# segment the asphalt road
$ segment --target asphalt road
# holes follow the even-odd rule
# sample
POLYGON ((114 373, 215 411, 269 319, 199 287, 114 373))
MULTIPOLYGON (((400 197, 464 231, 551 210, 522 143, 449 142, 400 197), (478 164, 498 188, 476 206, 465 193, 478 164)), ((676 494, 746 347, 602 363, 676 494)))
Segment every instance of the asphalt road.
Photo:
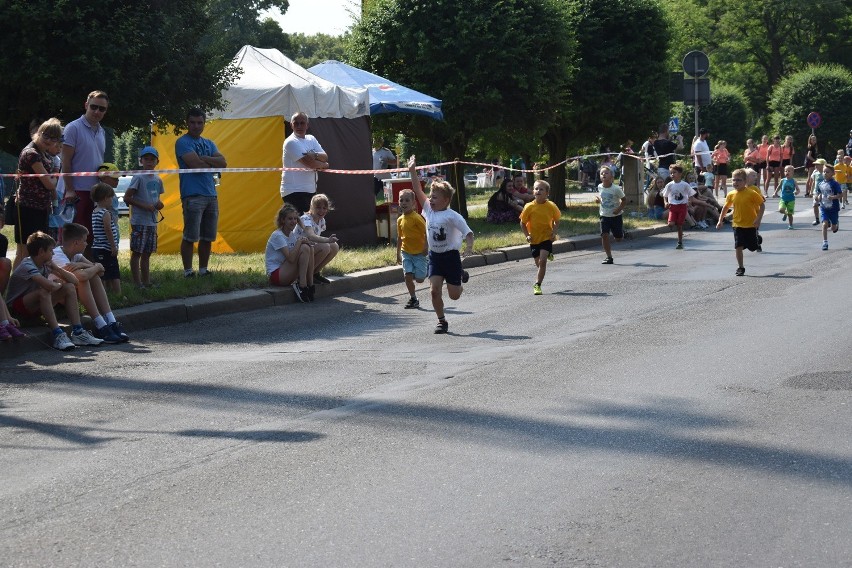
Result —
POLYGON ((542 297, 532 296, 532 261, 476 268, 461 301, 449 304, 450 335, 433 336, 434 316, 429 310, 405 310, 402 284, 334 298, 137 333, 130 345, 64 354, 47 351, 3 362, 0 378, 0 566, 852 566, 852 356, 849 349, 848 296, 852 222, 845 214, 827 252, 820 251, 821 237, 802 214, 798 231, 785 231, 775 212, 766 215, 764 253, 746 255, 747 276, 736 279, 731 230, 690 233, 679 252, 672 233, 617 246, 614 266, 601 266, 599 250, 562 254, 550 266, 542 297))

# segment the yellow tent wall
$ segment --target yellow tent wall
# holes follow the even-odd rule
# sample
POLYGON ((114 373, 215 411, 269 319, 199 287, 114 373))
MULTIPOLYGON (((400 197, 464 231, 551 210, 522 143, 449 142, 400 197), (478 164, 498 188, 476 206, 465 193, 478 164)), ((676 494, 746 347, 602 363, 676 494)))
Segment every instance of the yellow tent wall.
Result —
MULTIPOLYGON (((211 249, 216 253, 247 252, 263 252, 270 233, 275 229, 274 218, 282 203, 280 195, 280 172, 223 173, 218 189, 219 209, 218 235, 211 249)), ((206 122, 203 136, 214 141, 231 168, 269 167, 280 168, 282 163, 281 151, 285 135, 285 119, 281 116, 245 119, 217 119, 206 122)), ((336 208, 327 216, 328 232, 336 232, 343 246, 359 246, 376 243, 375 214, 372 175, 349 175, 320 173, 318 183, 318 191, 329 195, 336 208)), ((332 168, 350 170, 368 170, 372 168, 371 147, 368 117, 353 119, 333 119, 311 118, 310 133, 315 135, 329 155, 332 168)), ((178 174, 164 174, 164 221, 158 225, 158 250, 165 253, 179 253, 183 227, 178 174)), ((152 144, 160 154, 159 169, 178 169, 174 148, 177 137, 170 132, 166 134, 155 134, 152 144)))

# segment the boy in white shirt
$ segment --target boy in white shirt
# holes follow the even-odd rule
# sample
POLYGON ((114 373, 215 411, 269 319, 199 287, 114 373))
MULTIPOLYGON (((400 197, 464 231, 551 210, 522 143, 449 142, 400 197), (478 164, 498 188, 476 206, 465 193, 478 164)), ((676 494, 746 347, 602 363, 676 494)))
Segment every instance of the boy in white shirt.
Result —
POLYGON ((677 227, 678 239, 676 249, 683 249, 683 227, 688 211, 689 198, 696 193, 695 189, 691 187, 688 183, 682 180, 683 174, 683 167, 678 164, 673 164, 669 169, 672 181, 668 183, 662 191, 662 195, 664 199, 665 207, 669 210, 668 227, 677 227))

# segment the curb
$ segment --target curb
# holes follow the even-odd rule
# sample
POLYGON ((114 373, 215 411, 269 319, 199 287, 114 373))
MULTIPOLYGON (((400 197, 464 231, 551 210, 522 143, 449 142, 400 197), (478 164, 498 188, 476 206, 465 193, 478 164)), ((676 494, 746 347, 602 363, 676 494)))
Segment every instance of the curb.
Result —
MULTIPOLYGON (((116 316, 128 332, 132 332, 173 325, 198 321, 215 316, 298 303, 291 287, 274 287, 212 294, 140 305, 115 311, 116 316)), ((346 294, 355 291, 402 283, 399 265, 362 271, 339 277, 331 277, 332 283, 316 287, 316 297, 323 298, 346 294)), ((20 355, 49 348, 52 342, 51 332, 45 327, 28 327, 23 330, 28 336, 18 341, 4 342, 0 347, 4 354, 20 355)), ((529 259, 529 245, 518 245, 464 258, 462 264, 464 268, 474 268, 529 259)), ((600 247, 599 235, 582 235, 570 239, 560 240, 553 244, 554 254, 600 247)), ((673 231, 666 225, 632 230, 624 236, 627 241, 673 231)), ((91 328, 91 318, 83 316, 84 325, 91 328)), ((81 351, 99 348, 77 348, 81 351)))

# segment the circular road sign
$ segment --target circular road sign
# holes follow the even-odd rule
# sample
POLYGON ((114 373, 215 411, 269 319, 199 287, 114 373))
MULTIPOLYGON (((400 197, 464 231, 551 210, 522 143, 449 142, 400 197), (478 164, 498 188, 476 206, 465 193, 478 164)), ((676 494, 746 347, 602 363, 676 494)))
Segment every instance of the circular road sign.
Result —
POLYGON ((709 71, 709 59, 707 55, 700 51, 691 51, 685 55, 682 64, 685 73, 692 77, 702 77, 709 71))
POLYGON ((822 121, 820 114, 816 112, 811 112, 807 117, 807 125, 814 129, 817 128, 821 125, 822 121))

